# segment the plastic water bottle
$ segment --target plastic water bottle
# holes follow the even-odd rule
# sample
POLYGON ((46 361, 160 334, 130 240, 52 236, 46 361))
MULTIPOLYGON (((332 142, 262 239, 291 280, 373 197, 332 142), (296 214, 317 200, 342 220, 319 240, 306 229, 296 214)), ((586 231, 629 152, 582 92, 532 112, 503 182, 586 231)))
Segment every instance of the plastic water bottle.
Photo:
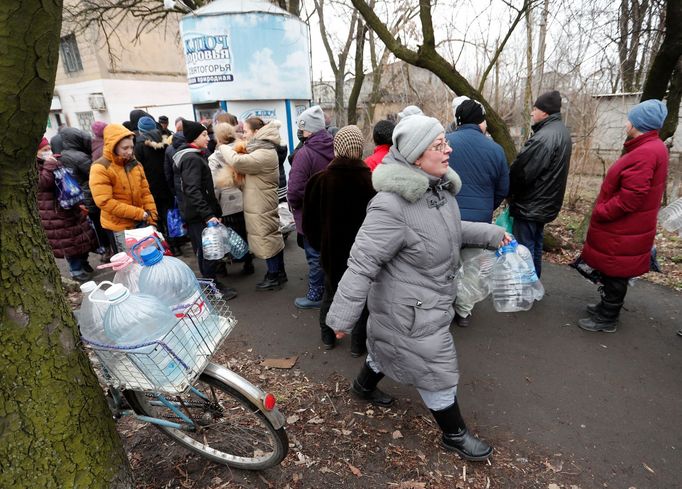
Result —
POLYGON ((166 306, 154 296, 143 294, 131 294, 127 288, 120 284, 115 284, 105 292, 109 307, 104 317, 104 331, 112 344, 131 348, 129 357, 134 356, 137 367, 159 388, 173 390, 172 384, 181 382, 184 374, 184 368, 178 360, 179 358, 189 366, 194 364, 196 349, 193 342, 183 334, 169 334, 177 322, 173 315, 166 306), (156 343, 146 346, 136 347, 134 346, 162 340, 178 359, 160 345, 156 343))
POLYGON ((659 211, 658 220, 665 229, 672 232, 678 231, 682 237, 682 197, 676 200, 672 203, 659 211))
POLYGON ((104 316, 108 308, 108 304, 101 302, 106 300, 105 293, 94 281, 88 281, 80 286, 83 297, 80 309, 76 314, 81 336, 88 340, 103 344, 107 344, 109 342, 103 328, 104 316), (91 293, 96 302, 93 302, 90 297, 91 293))
POLYGON ((223 258, 227 252, 225 239, 226 229, 224 225, 216 222, 209 222, 206 227, 202 232, 202 246, 204 258, 208 260, 219 260, 223 258))
POLYGON ((456 275, 457 285, 457 299, 467 304, 474 304, 483 300, 490 294, 492 286, 491 276, 496 257, 494 252, 487 250, 479 249, 474 256, 465 260, 456 275))
POLYGON ((187 318, 192 324, 197 336, 197 342, 202 346, 203 352, 208 354, 212 353, 210 343, 206 341, 212 334, 216 319, 212 314, 211 308, 201 293, 201 288, 192 270, 182 261, 174 257, 164 256, 160 250, 160 242, 154 238, 147 238, 134 246, 132 251, 134 258, 142 263, 142 268, 139 281, 139 289, 141 293, 152 295, 168 306, 176 319, 187 318), (147 239, 155 240, 158 246, 151 246, 141 249, 147 239))
POLYGON ((231 228, 227 228, 223 226, 224 230, 224 241, 226 249, 226 253, 230 253, 235 259, 242 259, 249 251, 248 245, 244 239, 235 231, 231 228))
POLYGON ((517 252, 517 241, 512 241, 511 243, 498 249, 496 262, 493 270, 492 293, 494 309, 499 312, 513 312, 529 310, 532 306, 534 301, 533 290, 530 283, 523 276, 527 274, 528 266, 517 252))
POLYGON ((539 301, 544 297, 544 287, 537 275, 532 256, 529 249, 523 245, 519 244, 517 246, 517 252, 524 261, 528 267, 527 273, 524 276, 524 280, 529 283, 530 283, 533 291, 534 300, 539 301))

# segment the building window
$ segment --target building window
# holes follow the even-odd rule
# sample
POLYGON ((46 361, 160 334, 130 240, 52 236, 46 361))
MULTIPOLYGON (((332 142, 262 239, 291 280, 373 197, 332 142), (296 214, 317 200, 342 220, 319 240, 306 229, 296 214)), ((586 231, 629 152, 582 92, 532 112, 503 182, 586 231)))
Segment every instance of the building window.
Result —
POLYGON ((95 120, 93 112, 89 111, 90 112, 77 112, 76 115, 78 119, 78 124, 82 130, 88 133, 91 131, 91 127, 95 120))
POLYGON ((81 59, 75 35, 74 34, 70 34, 61 38, 60 45, 60 52, 66 73, 72 73, 84 70, 83 69, 81 59))

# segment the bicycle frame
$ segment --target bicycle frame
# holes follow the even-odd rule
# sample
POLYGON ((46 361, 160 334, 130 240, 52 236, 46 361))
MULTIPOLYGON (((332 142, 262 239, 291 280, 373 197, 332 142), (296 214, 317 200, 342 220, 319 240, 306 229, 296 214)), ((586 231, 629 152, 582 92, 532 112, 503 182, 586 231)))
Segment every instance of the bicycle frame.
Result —
MULTIPOLYGON (((234 372, 220 365, 209 363, 205 370, 211 373, 255 404, 276 429, 282 428, 285 423, 285 417, 276 409, 269 411, 264 407, 265 392, 234 372)), ((111 388, 110 392, 113 399, 116 416, 132 416, 141 421, 165 427, 186 431, 194 431, 195 424, 179 407, 178 403, 169 400, 161 394, 153 394, 157 400, 150 401, 152 405, 162 405, 168 408, 185 423, 180 423, 138 414, 131 409, 119 410, 123 403, 122 394, 118 389, 111 388)), ((189 387, 191 392, 205 401, 210 401, 202 392, 193 387, 189 387)))

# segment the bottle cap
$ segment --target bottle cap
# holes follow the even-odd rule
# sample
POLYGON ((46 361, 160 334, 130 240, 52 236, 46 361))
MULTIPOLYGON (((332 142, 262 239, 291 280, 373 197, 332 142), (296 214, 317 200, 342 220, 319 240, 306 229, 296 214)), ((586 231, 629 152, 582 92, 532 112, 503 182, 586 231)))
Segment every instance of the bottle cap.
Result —
POLYGON ((209 227, 209 228, 218 226, 218 223, 214 221, 210 221, 207 223, 207 227, 209 227))
POLYGON ((94 290, 97 286, 97 284, 93 281, 89 281, 80 285, 80 290, 84 293, 88 294, 94 290))
POLYGON ((518 245, 517 241, 514 238, 510 243, 506 245, 499 248, 496 253, 497 256, 500 256, 504 254, 511 253, 515 253, 517 249, 518 245))
POLYGON ((105 291, 105 295, 108 301, 114 303, 118 303, 126 299, 130 296, 130 292, 124 285, 120 284, 115 284, 109 288, 105 291))
POLYGON ((141 251, 140 256, 142 260, 142 264, 145 266, 150 266, 160 262, 163 257, 162 253, 159 249, 154 246, 148 246, 141 251))

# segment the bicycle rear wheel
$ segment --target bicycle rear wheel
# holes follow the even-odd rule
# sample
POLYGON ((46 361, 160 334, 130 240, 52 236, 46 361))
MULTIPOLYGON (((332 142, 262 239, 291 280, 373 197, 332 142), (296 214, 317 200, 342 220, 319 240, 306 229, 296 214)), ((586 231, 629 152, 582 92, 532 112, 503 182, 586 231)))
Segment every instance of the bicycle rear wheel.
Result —
MULTIPOLYGON (((166 397, 194 422, 195 431, 183 430, 156 425, 160 430, 186 448, 210 460, 236 468, 252 470, 262 470, 279 464, 288 453, 288 439, 284 428, 276 429, 255 404, 239 392, 209 373, 203 372, 194 386, 206 399, 191 391, 175 398, 166 397)), ((155 395, 137 391, 127 391, 127 398, 133 409, 140 414, 182 423, 181 419, 170 409, 157 401, 155 395)))

